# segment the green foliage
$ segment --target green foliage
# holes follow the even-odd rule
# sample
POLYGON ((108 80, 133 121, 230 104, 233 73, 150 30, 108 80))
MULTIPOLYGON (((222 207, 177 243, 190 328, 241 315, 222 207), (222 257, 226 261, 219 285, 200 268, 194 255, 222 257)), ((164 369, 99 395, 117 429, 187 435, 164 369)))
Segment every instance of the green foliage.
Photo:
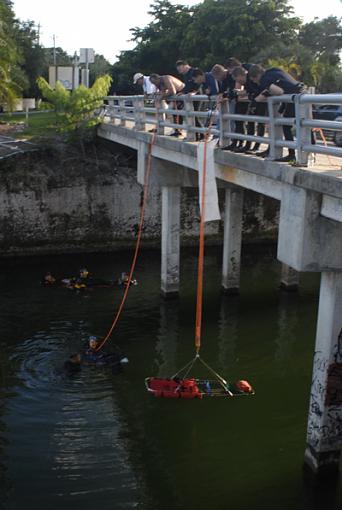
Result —
POLYGON ((21 90, 20 85, 15 78, 20 75, 17 64, 21 56, 17 47, 15 36, 15 20, 11 2, 4 0, 0 0, 0 105, 5 106, 10 109, 13 109, 17 98, 19 95, 21 90))
POLYGON ((103 55, 95 54, 95 56, 94 63, 89 65, 89 81, 91 86, 95 81, 97 77, 109 74, 111 73, 112 68, 111 64, 107 61, 103 55))
POLYGON ((166 0, 156 0, 150 10, 153 20, 144 28, 132 28, 133 40, 137 44, 133 50, 122 52, 117 63, 113 67, 115 89, 116 93, 130 93, 135 90, 132 84, 132 77, 135 72, 169 74, 176 74, 175 63, 178 58, 186 59, 192 64, 208 70, 216 63, 225 63, 228 57, 234 56, 244 62, 253 62, 284 67, 309 85, 316 85, 320 91, 337 91, 341 80, 340 53, 342 46, 342 21, 335 16, 305 24, 298 18, 294 16, 289 0, 206 0, 191 8, 181 5, 175 5, 166 0))
POLYGON ((99 115, 97 111, 101 106, 103 102, 103 97, 107 95, 111 84, 112 79, 109 75, 105 75, 96 79, 92 87, 88 89, 82 85, 70 92, 58 81, 55 89, 52 89, 45 79, 41 77, 36 81, 42 94, 55 108, 58 132, 76 132, 83 135, 86 130, 96 125, 99 121, 99 115))

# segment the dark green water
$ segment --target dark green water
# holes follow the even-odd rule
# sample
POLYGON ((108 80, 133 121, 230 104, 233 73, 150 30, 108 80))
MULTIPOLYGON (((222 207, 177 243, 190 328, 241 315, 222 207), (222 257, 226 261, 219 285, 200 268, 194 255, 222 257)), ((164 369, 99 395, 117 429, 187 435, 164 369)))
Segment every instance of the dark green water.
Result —
POLYGON ((99 277, 111 278, 129 267, 130 253, 62 257, 2 262, 0 269, 0 398, 0 501, 4 509, 49 510, 127 509, 156 510, 243 510, 254 508, 285 510, 342 508, 342 491, 313 494, 302 485, 302 469, 316 320, 319 280, 318 275, 303 275, 300 293, 287 295, 278 290, 280 266, 266 250, 243 255, 241 298, 227 298, 220 294, 220 249, 211 249, 207 251, 204 324, 202 357, 229 379, 248 378, 258 393, 252 398, 193 401, 155 399, 144 391, 144 377, 151 375, 170 375, 192 358, 195 302, 196 254, 188 251, 182 255, 182 287, 179 301, 165 302, 159 296, 159 253, 145 251, 139 261, 136 274, 140 286, 132 288, 125 312, 116 331, 115 340, 131 361, 124 372, 116 376, 105 370, 84 369, 74 378, 66 378, 61 371, 64 360, 81 346, 90 334, 105 334, 120 294, 119 289, 98 289, 85 294, 76 294, 65 289, 47 289, 39 286, 40 277, 47 269, 59 274, 72 275, 84 264, 99 277))

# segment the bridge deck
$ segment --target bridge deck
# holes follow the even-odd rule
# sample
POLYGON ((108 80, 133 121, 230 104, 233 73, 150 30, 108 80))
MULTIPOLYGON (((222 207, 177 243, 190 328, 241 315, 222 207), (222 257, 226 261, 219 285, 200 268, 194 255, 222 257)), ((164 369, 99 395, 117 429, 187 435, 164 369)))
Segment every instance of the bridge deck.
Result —
MULTIPOLYGON (((280 200, 281 191, 280 187, 282 183, 296 186, 328 195, 333 198, 342 199, 342 177, 341 158, 316 154, 316 162, 314 166, 307 168, 294 166, 269 160, 265 160, 255 156, 234 153, 217 149, 215 151, 216 175, 218 179, 245 187, 280 200), (246 173, 259 177, 259 179, 246 179, 246 173)), ((189 142, 168 136, 158 136, 155 142, 152 153, 155 157, 175 163, 181 166, 197 170, 197 148, 198 142, 189 142)), ((146 131, 137 131, 128 126, 124 127, 111 123, 102 123, 98 129, 98 136, 137 150, 151 141, 152 134, 146 131)), ((339 199, 339 204, 342 218, 342 204, 339 199)), ((147 124, 147 129, 151 128, 147 124)))

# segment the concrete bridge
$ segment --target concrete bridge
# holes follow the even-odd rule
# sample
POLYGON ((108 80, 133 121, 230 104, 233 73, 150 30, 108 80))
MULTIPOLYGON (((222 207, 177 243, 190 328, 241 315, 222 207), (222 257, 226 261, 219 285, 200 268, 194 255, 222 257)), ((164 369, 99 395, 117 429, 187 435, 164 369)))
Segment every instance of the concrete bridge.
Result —
POLYGON ((285 96, 268 98, 269 117, 239 116, 229 111, 229 103, 222 103, 219 109, 214 108, 212 99, 205 96, 182 96, 176 98, 185 101, 183 110, 173 108, 166 109, 162 103, 146 104, 142 96, 108 97, 103 122, 98 129, 98 135, 103 138, 136 149, 138 156, 137 180, 143 185, 148 151, 152 135, 146 129, 155 128, 158 134, 152 148, 152 183, 162 188, 161 290, 166 296, 179 292, 180 241, 179 237, 181 187, 198 187, 198 169, 196 133, 204 133, 208 128, 195 122, 195 116, 200 121, 218 122, 210 129, 223 145, 231 138, 257 141, 270 147, 270 157, 264 160, 250 155, 237 154, 219 149, 214 150, 214 168, 217 184, 225 189, 222 285, 224 292, 237 292, 239 288, 243 198, 244 188, 280 200, 280 213, 277 258, 283 263, 282 284, 289 289, 297 284, 298 271, 321 272, 319 308, 305 456, 305 465, 316 475, 337 472, 342 444, 342 166, 342 149, 321 144, 311 145, 311 129, 341 129, 341 123, 312 120, 312 104, 342 104, 342 95, 328 95, 322 96, 305 94, 297 97, 285 96), (236 119, 265 123, 268 127, 268 138, 234 134, 233 123, 236 119), (167 119, 170 114, 182 116, 186 141, 164 136, 169 128, 180 127, 167 119), (291 166, 273 161, 282 154, 283 147, 296 149, 298 166, 291 166), (295 100, 296 118, 283 120, 278 113, 279 104, 295 100), (296 130, 296 140, 291 142, 282 139, 282 124, 293 125, 296 130), (310 164, 311 153, 317 154, 316 164, 310 164), (202 104, 195 112, 193 106, 195 100, 202 104))

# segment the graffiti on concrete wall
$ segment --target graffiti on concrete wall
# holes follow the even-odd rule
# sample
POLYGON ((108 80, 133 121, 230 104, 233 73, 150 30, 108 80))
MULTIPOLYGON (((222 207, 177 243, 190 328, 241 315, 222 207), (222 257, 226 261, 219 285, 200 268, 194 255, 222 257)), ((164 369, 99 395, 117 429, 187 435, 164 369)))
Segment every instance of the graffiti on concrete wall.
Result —
POLYGON ((333 363, 320 351, 316 351, 314 356, 313 377, 311 389, 308 430, 307 440, 309 445, 322 452, 342 448, 342 330, 341 328, 333 353, 333 363))

